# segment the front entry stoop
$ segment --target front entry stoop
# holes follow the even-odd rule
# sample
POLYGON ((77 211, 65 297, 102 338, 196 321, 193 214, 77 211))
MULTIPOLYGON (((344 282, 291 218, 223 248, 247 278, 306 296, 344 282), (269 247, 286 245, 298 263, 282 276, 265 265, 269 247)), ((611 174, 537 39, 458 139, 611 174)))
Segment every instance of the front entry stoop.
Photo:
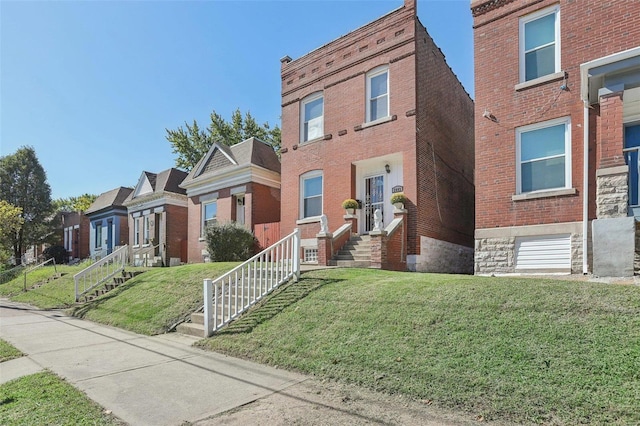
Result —
POLYGON ((328 264, 332 266, 358 268, 367 268, 371 267, 371 246, 370 237, 367 235, 353 235, 350 239, 328 264))

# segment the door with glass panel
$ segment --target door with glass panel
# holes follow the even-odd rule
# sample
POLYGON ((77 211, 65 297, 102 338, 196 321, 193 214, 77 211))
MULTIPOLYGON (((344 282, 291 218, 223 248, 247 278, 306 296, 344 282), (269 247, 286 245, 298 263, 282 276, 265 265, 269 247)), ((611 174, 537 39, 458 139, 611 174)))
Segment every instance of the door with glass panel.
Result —
POLYGON ((639 124, 625 126, 624 143, 624 154, 626 163, 629 167, 629 206, 635 217, 636 216, 640 216, 640 188, 639 184, 640 168, 639 158, 640 146, 640 124, 639 124))
POLYGON ((384 218, 384 175, 376 176, 365 178, 365 201, 364 205, 365 225, 365 233, 367 233, 374 229, 375 223, 374 213, 378 208, 384 218))

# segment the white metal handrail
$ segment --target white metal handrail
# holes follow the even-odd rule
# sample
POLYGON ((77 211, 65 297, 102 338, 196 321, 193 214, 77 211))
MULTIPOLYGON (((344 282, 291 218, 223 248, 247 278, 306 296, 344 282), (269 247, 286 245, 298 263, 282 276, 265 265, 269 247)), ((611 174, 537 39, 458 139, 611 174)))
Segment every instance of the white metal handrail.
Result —
POLYGON ((124 270, 128 259, 128 246, 126 245, 119 248, 110 254, 74 275, 75 287, 75 299, 77 303, 80 298, 101 284, 110 279, 120 272, 124 270))
POLYGON ((203 283, 204 291, 204 329, 205 337, 210 336, 216 331, 236 318, 280 285, 292 279, 298 280, 300 273, 300 230, 296 229, 292 233, 225 274, 214 280, 206 278, 203 283))

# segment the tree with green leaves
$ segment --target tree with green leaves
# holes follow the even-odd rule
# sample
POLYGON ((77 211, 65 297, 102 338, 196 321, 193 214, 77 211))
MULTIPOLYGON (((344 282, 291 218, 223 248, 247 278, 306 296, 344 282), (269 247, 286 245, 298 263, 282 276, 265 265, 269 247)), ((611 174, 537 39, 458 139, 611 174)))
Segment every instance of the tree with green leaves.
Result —
POLYGON ((77 197, 60 198, 53 200, 53 204, 55 212, 69 212, 73 211, 80 212, 85 212, 91 205, 97 197, 97 195, 85 193, 77 197))
POLYGON ((21 263, 21 256, 28 246, 41 243, 50 233, 50 225, 52 209, 50 186, 47 182, 46 174, 37 157, 35 151, 32 147, 21 147, 13 154, 0 157, 0 199, 5 201, 12 205, 21 209, 23 222, 17 231, 8 237, 8 243, 12 249, 17 263, 21 263))
POLYGON ((12 242, 14 237, 21 227, 24 221, 22 217, 22 209, 11 204, 4 200, 0 200, 0 264, 6 264, 13 253, 13 249, 12 242))
POLYGON ((219 114, 213 111, 210 116, 211 121, 207 129, 201 129, 196 121, 191 125, 185 122, 185 126, 175 130, 165 129, 167 133, 166 138, 173 147, 173 153, 179 155, 176 159, 176 167, 187 170, 191 170, 204 154, 208 151, 212 144, 216 142, 231 146, 252 137, 255 137, 272 146, 278 154, 281 143, 281 131, 277 125, 272 129, 268 123, 259 125, 249 112, 245 112, 244 117, 238 108, 232 114, 231 121, 227 121, 219 114))

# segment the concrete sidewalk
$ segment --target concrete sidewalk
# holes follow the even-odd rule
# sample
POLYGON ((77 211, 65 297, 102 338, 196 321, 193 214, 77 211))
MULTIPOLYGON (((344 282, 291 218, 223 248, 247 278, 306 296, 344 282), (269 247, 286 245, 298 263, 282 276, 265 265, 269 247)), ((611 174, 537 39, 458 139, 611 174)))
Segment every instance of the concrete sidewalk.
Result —
POLYGON ((0 383, 44 369, 49 369, 86 393, 89 397, 121 419, 133 425, 178 425, 184 422, 196 422, 278 392, 305 380, 304 376, 238 359, 200 350, 189 346, 197 339, 175 334, 150 337, 70 317, 59 311, 43 311, 24 305, 0 299, 0 337, 29 356, 0 364, 0 383))

